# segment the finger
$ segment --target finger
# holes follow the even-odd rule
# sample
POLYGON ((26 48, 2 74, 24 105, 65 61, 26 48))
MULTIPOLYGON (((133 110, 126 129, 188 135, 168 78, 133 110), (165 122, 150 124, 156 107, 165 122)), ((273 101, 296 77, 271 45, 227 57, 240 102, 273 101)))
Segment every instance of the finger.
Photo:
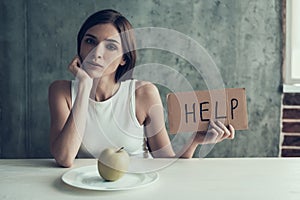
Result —
POLYGON ((217 143, 219 135, 219 133, 214 129, 209 129, 211 130, 207 131, 207 134, 204 140, 205 143, 217 143))
POLYGON ((76 57, 74 57, 69 64, 68 67, 69 68, 73 67, 77 62, 76 59, 76 57))
POLYGON ((75 59, 77 62, 78 67, 81 68, 82 68, 82 65, 80 57, 77 55, 76 54, 75 59))
POLYGON ((223 134, 224 132, 214 121, 210 121, 210 126, 211 128, 216 130, 218 132, 223 134))
POLYGON ((222 122, 218 121, 216 122, 219 127, 224 131, 224 137, 226 137, 226 138, 230 136, 231 134, 227 127, 222 123, 222 122))
POLYGON ((78 71, 80 66, 81 66, 80 60, 76 55, 71 62, 68 67, 69 70, 75 77, 78 71))
POLYGON ((216 133, 218 133, 217 142, 219 142, 225 139, 224 135, 224 131, 220 132, 220 131, 216 133))
POLYGON ((235 131, 234 127, 230 124, 229 123, 230 136, 229 137, 230 139, 234 139, 235 135, 235 131))

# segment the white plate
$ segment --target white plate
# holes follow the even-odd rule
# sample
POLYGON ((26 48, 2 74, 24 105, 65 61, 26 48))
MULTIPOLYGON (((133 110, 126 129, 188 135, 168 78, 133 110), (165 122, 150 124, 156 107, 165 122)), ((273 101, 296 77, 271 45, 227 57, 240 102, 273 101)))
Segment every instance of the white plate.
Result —
POLYGON ((152 183, 158 180, 159 176, 157 172, 151 173, 143 173, 139 174, 129 173, 125 173, 123 177, 122 177, 116 181, 112 182, 105 181, 98 173, 97 165, 90 166, 82 167, 73 169, 65 173, 62 177, 63 182, 69 185, 80 188, 84 189, 93 190, 103 190, 107 191, 107 190, 111 191, 116 190, 125 190, 134 189, 147 186, 152 183))

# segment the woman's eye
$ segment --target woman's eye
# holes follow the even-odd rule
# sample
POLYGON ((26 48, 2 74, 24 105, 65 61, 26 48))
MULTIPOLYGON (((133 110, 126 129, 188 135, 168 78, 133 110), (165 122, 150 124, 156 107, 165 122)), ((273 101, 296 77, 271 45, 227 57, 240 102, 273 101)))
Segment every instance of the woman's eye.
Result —
POLYGON ((85 39, 85 42, 88 44, 96 45, 97 43, 94 39, 90 38, 86 38, 88 39, 85 39))
POLYGON ((106 47, 107 49, 113 51, 113 50, 117 50, 118 49, 116 45, 114 44, 107 44, 106 47))

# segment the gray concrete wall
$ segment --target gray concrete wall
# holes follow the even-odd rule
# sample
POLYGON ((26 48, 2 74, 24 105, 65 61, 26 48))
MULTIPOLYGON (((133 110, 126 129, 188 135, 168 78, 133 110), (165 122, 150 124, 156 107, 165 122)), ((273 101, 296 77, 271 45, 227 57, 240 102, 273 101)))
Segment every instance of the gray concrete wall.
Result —
MULTIPOLYGON (((272 157, 278 155, 280 127, 281 79, 281 57, 282 43, 281 18, 281 0, 196 0, 192 1, 184 0, 165 1, 161 0, 148 0, 144 1, 132 0, 93 1, 67 0, 63 1, 55 0, 27 0, 16 1, 2 0, 0 4, 0 39, 1 49, 0 60, 1 64, 0 79, 0 123, 1 127, 0 138, 0 157, 5 158, 34 157, 49 157, 48 139, 49 135, 49 115, 47 98, 48 86, 53 80, 73 78, 66 69, 69 62, 76 53, 76 35, 79 28, 85 18, 95 11, 106 8, 112 8, 118 10, 130 20, 135 28, 154 26, 167 28, 176 30, 190 37, 203 46, 212 57, 221 73, 225 87, 245 87, 247 94, 249 121, 249 131, 237 131, 235 140, 220 143, 209 153, 208 157, 272 157)), ((205 89, 206 86, 201 77, 197 76, 192 66, 184 59, 167 52, 149 50, 140 52, 139 64, 155 62, 170 66, 186 76, 195 89, 205 89)), ((161 92, 164 101, 167 90, 162 87, 161 92)))

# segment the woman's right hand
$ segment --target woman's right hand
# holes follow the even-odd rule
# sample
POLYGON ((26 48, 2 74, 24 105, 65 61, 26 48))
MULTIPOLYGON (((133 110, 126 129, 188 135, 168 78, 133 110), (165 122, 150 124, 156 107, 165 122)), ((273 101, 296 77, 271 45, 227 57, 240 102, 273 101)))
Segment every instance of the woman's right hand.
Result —
POLYGON ((92 86, 93 80, 86 72, 82 67, 82 65, 79 56, 75 56, 68 66, 68 70, 80 81, 78 82, 84 82, 92 86))

